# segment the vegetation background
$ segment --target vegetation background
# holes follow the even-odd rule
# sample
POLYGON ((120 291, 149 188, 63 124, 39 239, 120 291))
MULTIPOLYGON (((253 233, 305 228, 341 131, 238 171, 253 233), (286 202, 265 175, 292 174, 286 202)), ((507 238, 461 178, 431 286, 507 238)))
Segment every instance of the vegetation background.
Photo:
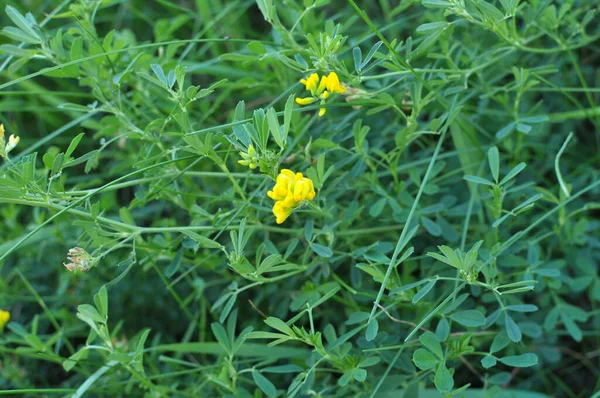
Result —
POLYGON ((597 1, 585 0, 194 0, 5 0, 0 19, 0 120, 6 129, 0 148, 0 395, 24 396, 179 397, 305 397, 598 397, 600 386, 600 224, 598 217, 600 186, 600 28, 597 1), (276 225, 268 192, 283 168, 303 173, 315 186, 317 197, 302 203, 283 224, 276 225), (295 98, 311 98, 300 79, 334 72, 344 87, 304 107, 295 103, 295 98))

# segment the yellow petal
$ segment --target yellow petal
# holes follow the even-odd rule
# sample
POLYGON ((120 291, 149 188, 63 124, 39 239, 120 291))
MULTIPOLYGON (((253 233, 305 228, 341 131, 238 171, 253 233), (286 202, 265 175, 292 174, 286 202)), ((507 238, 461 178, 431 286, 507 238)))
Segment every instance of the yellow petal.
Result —
POLYGON ((284 205, 284 203, 280 201, 279 201, 274 204, 273 209, 273 214, 275 215, 276 219, 276 223, 279 224, 283 223, 289 216, 292 212, 292 209, 284 205))
POLYGON ((15 136, 11 134, 9 138, 8 142, 5 148, 5 151, 7 154, 14 149, 19 142, 21 137, 15 136))
POLYGON ((301 105, 308 105, 317 101, 317 98, 313 97, 309 97, 305 98, 296 98, 296 102, 301 105))
POLYGON ((0 124, 0 141, 2 141, 3 143, 5 130, 3 124, 0 124))
POLYGON ((10 313, 7 311, 0 310, 0 329, 1 329, 7 324, 10 319, 10 313))
POLYGON ((294 188, 294 199, 298 202, 300 202, 306 199, 308 194, 310 190, 310 186, 307 181, 311 181, 305 178, 304 177, 301 181, 297 182, 294 188))
POLYGON ((283 169, 280 171, 280 175, 282 175, 282 174, 288 177, 293 180, 295 176, 294 172, 288 169, 283 169))
POLYGON ((324 76, 322 77, 317 90, 317 94, 319 94, 323 92, 327 86, 327 80, 328 80, 326 76, 324 76))
POLYGON ((326 112, 326 108, 320 108, 319 111, 319 117, 322 117, 326 112))
POLYGON ((319 81, 319 77, 317 73, 312 73, 305 81, 303 78, 304 82, 300 81, 306 86, 306 90, 312 91, 315 90, 319 81))
POLYGON ((346 91, 346 88, 342 85, 341 85, 338 77, 336 73, 332 72, 328 75, 327 80, 327 90, 331 92, 338 93, 342 93, 346 91))
POLYGON ((308 185, 309 185, 309 189, 307 194, 306 197, 307 200, 313 200, 316 194, 314 189, 314 185, 312 180, 307 178, 306 180, 308 185))

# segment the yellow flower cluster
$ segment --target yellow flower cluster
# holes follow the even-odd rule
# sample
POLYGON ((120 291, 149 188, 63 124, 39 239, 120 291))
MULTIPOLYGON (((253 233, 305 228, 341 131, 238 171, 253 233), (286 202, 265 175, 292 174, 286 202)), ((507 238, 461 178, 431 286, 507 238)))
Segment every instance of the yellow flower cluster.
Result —
POLYGON ((10 319, 10 314, 8 311, 0 310, 0 332, 8 322, 10 319))
POLYGON ((315 192, 312 180, 304 177, 302 173, 295 173, 288 169, 282 169, 276 180, 276 183, 272 190, 267 193, 270 198, 276 201, 273 207, 273 214, 275 215, 277 224, 281 224, 287 219, 294 209, 300 205, 305 200, 312 200, 315 196, 315 192))
POLYGON ((5 129, 3 125, 4 124, 0 124, 0 157, 6 158, 9 152, 13 150, 19 142, 20 138, 11 134, 9 138, 8 143, 5 143, 5 129))
MULTIPOLYGON (((301 83, 305 85, 306 89, 311 92, 311 96, 304 98, 297 98, 296 102, 301 105, 308 105, 320 100, 320 104, 323 105, 328 97, 329 98, 330 93, 342 93, 346 92, 346 88, 341 84, 337 75, 335 72, 330 72, 328 76, 323 75, 319 81, 319 75, 316 73, 311 74, 308 78, 300 80, 301 83)), ((319 116, 323 116, 326 112, 326 108, 320 108, 319 112, 319 116)))

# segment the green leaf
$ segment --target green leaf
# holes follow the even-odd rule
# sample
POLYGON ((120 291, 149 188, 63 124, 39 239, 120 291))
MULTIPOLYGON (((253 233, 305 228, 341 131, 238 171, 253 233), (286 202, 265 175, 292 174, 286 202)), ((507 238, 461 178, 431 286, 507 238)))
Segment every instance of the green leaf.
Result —
POLYGON ((314 223, 312 219, 311 219, 306 222, 304 230, 304 236, 306 241, 309 242, 313 239, 312 238, 314 230, 314 223))
POLYGON ((500 358, 500 362, 508 366, 517 367, 529 367, 534 366, 538 364, 538 359, 536 355, 532 353, 525 354, 500 358))
POLYGON ((217 242, 211 239, 204 236, 198 234, 192 231, 184 230, 181 231, 181 232, 195 241, 199 243, 201 247, 208 248, 214 248, 223 249, 223 246, 217 242))
POLYGON ((301 366, 290 364, 286 364, 288 365, 284 365, 272 366, 261 369, 261 373, 297 373, 302 371, 304 369, 300 367, 301 366))
POLYGON ((487 19, 493 23, 498 23, 503 20, 504 14, 493 5, 483 0, 481 0, 477 3, 476 3, 480 11, 484 14, 487 19))
POLYGON ((332 257, 333 253, 331 249, 325 246, 315 243, 311 243, 310 246, 313 252, 322 257, 323 257, 327 258, 332 257))
POLYGON ((510 373, 506 372, 502 372, 496 374, 491 377, 490 376, 489 382, 492 384, 498 385, 502 385, 507 383, 511 380, 511 376, 510 373))
POLYGON ((387 202, 387 198, 381 198, 375 202, 369 209, 369 215, 374 218, 379 216, 383 210, 387 202))
POLYGON ((519 120, 526 123, 530 123, 535 124, 545 122, 550 120, 550 118, 546 115, 536 115, 538 116, 534 116, 524 117, 519 120))
POLYGON ((35 55, 36 55, 37 51, 33 50, 24 49, 14 45, 8 44, 4 44, 0 45, 0 51, 6 54, 12 55, 18 57, 31 57, 35 55))
POLYGON ((295 95, 290 95, 287 100, 285 105, 284 112, 284 120, 282 140, 285 146, 289 132, 293 114, 293 110, 295 99, 295 95))
POLYGON ((220 323, 214 322, 211 324, 211 328, 216 339, 219 344, 227 353, 231 353, 231 349, 232 349, 231 345, 230 340, 224 327, 220 323))
POLYGON ((272 254, 264 259, 258 267, 257 272, 259 275, 263 273, 267 272, 273 267, 278 264, 282 261, 281 255, 277 254, 272 254))
POLYGON ((475 264, 477 260, 479 250, 484 240, 480 240, 474 244, 472 248, 468 251, 464 257, 464 261, 463 268, 466 272, 470 271, 475 264))
POLYGON ((516 126, 517 131, 527 134, 531 131, 532 127, 532 126, 525 124, 521 123, 517 123, 516 126))
POLYGON ((71 61, 74 61, 82 58, 83 56, 83 40, 81 37, 77 37, 73 42, 71 48, 70 57, 71 61))
POLYGON ((65 157, 68 158, 70 157, 77 147, 84 135, 84 133, 80 133, 72 140, 66 152, 65 153, 65 157))
POLYGON ((391 294, 396 294, 404 291, 409 290, 415 287, 417 287, 428 282, 427 278, 422 280, 417 282, 416 282, 404 285, 391 291, 391 294))
POLYGON ((426 23, 421 25, 416 28, 416 32, 419 33, 426 33, 442 29, 448 26, 450 24, 447 22, 433 22, 431 23, 426 23))
POLYGON ((364 59, 361 65, 361 69, 365 67, 371 60, 377 52, 379 48, 383 45, 383 41, 378 41, 378 42, 374 44, 367 55, 364 59))
POLYGON ((451 5, 453 4, 448 1, 444 0, 422 0, 421 4, 426 7, 431 8, 443 8, 453 6, 451 5))
POLYGON ((434 381, 436 388, 441 392, 447 392, 451 390, 454 386, 454 381, 452 375, 447 367, 442 363, 441 363, 436 370, 434 381))
POLYGON ((512 179, 517 175, 526 167, 526 163, 522 162, 509 171, 509 173, 500 181, 499 185, 503 185, 512 179))
POLYGON ((518 312, 534 312, 538 311, 538 307, 534 305, 528 304, 520 304, 516 305, 509 305, 505 307, 508 310, 518 312))
POLYGON ((103 285, 100 289, 98 293, 94 296, 94 300, 96 307, 101 315, 105 318, 108 316, 108 299, 107 290, 105 285, 103 285))
POLYGON ((269 326, 289 336, 293 337, 296 335, 293 331, 285 322, 278 318, 274 317, 268 317, 264 322, 269 326))
POLYGON ((32 38, 37 38, 37 42, 40 42, 40 38, 38 34, 32 27, 30 22, 15 8, 11 6, 7 6, 5 10, 7 15, 12 21, 17 26, 29 36, 34 37, 32 38))
POLYGON ((366 379, 367 373, 368 372, 364 369, 356 369, 354 372, 354 379, 360 382, 362 382, 366 379))
POLYGON ((270 132, 278 146, 282 149, 284 149, 284 143, 282 139, 278 118, 274 108, 269 108, 267 112, 267 118, 270 132))
POLYGON ((444 31, 444 29, 440 29, 436 30, 432 30, 430 35, 425 38, 414 51, 411 57, 414 58, 418 58, 425 55, 438 40, 444 31))
POLYGON ((379 327, 378 322, 376 318, 371 318, 368 323, 367 326, 365 337, 367 341, 371 341, 374 340, 377 335, 379 327))
POLYGON ((574 340, 578 342, 582 341, 583 336, 581 330, 573 320, 568 316, 567 316, 563 313, 562 312, 561 317, 566 329, 569 334, 574 340))
POLYGON ((84 305, 79 305, 77 308, 80 315, 86 318, 98 323, 102 323, 106 322, 106 318, 99 313, 96 308, 88 304, 82 304, 84 305))
POLYGON ((458 269, 461 269, 462 267, 461 261, 459 256, 456 251, 452 250, 450 247, 443 245, 439 246, 438 247, 438 248, 444 255, 449 261, 449 264, 458 269))
POLYGON ((435 334, 437 338, 440 342, 444 342, 448 338, 450 331, 450 326, 448 321, 444 316, 438 323, 435 332, 435 334))
POLYGON ((157 77, 159 81, 165 88, 169 88, 169 83, 165 74, 161 66, 157 64, 153 64, 152 63, 151 68, 157 77))
POLYGON ((472 175, 465 175, 463 178, 468 181, 471 182, 478 184, 486 185, 490 186, 494 186, 495 184, 492 182, 488 180, 481 177, 476 176, 472 175))
POLYGON ((373 366, 377 364, 381 361, 381 358, 377 356, 372 356, 374 357, 367 358, 361 361, 358 365, 358 366, 363 368, 373 366))
POLYGON ((464 326, 471 327, 476 327, 481 326, 485 324, 485 316, 476 310, 464 310, 453 313, 450 317, 452 320, 464 326))
POLYGON ((435 334, 431 332, 427 332, 419 337, 420 342, 427 348, 435 354, 439 359, 443 359, 443 353, 441 345, 437 338, 435 334))
POLYGON ((54 177, 58 175, 62 170, 64 164, 65 156, 64 158, 64 153, 60 153, 54 158, 53 165, 51 171, 50 177, 54 177))
POLYGON ((505 328, 506 332, 510 340, 514 342, 520 342, 522 337, 522 334, 518 326, 512 318, 507 314, 506 313, 505 328))
POLYGON ((75 366, 76 366, 79 360, 84 359, 86 358, 88 353, 88 347, 84 347, 72 355, 68 359, 63 362, 63 368, 68 372, 75 366))
POLYGON ((128 208, 126 207, 121 207, 119 210, 119 215, 121 220, 125 223, 131 225, 136 225, 135 221, 128 208))
POLYGON ((255 368, 252 372, 253 379, 256 384, 268 397, 272 397, 276 396, 277 392, 275 386, 264 376, 258 371, 255 368))
POLYGON ((496 335, 492 343, 490 350, 491 354, 499 351, 506 347, 510 342, 510 340, 506 332, 502 331, 496 335))
POLYGON ((353 50, 353 57, 355 70, 356 72, 360 72, 362 68, 362 52, 360 48, 358 47, 354 47, 353 50))
POLYGON ((415 304, 425 296, 434 286, 437 282, 437 279, 433 279, 428 283, 413 297, 412 302, 414 304, 415 304))
POLYGON ((249 43, 248 42, 247 46, 249 50, 257 54, 264 54, 268 51, 267 50, 263 43, 259 41, 253 41, 249 43))
POLYGON ((145 329, 142 333, 140 337, 136 346, 135 353, 135 359, 136 361, 140 361, 143 354, 145 344, 150 332, 150 329, 145 329))
POLYGON ((315 140, 311 143, 311 148, 318 149, 332 149, 339 148, 339 145, 329 140, 323 138, 319 138, 315 140))
POLYGON ((516 122, 512 122, 510 123, 501 129, 496 133, 496 137, 499 141, 500 140, 507 136, 512 132, 516 125, 516 122))
POLYGON ((345 372, 344 373, 338 380, 338 385, 342 387, 347 386, 353 376, 353 370, 349 370, 345 372))
POLYGON ((220 323, 224 323, 232 309, 237 299, 237 294, 232 294, 228 299, 222 310, 220 314, 219 321, 220 323))
POLYGON ((497 364, 497 360, 491 355, 487 355, 481 359, 481 363, 484 368, 487 369, 488 369, 496 365, 497 364))
POLYGON ((428 351, 424 349, 420 348, 415 351, 413 355, 413 361, 418 368, 422 370, 427 370, 431 369, 435 367, 439 361, 433 354, 428 351))
POLYGON ((22 30, 11 26, 7 26, 9 27, 4 27, 1 33, 6 36, 14 40, 32 44, 39 44, 40 40, 28 34, 22 30))
POLYGON ((488 150, 488 161, 491 173, 496 183, 498 182, 499 174, 499 155, 498 148, 494 146, 488 150))
POLYGON ((442 232, 441 228, 437 223, 430 219, 426 217, 422 216, 421 219, 423 225, 429 234, 436 237, 441 236, 442 232))

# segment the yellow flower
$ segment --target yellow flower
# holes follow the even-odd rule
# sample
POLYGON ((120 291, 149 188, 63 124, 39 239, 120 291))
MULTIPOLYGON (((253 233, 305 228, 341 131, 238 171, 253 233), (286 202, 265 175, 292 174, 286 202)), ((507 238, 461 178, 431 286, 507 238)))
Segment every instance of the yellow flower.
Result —
MULTIPOLYGON (((330 93, 346 93, 346 88, 340 82, 336 72, 330 72, 328 76, 323 75, 319 81, 319 76, 316 72, 312 74, 307 78, 299 81, 306 86, 306 90, 310 91, 311 95, 310 97, 302 98, 297 98, 296 102, 301 105, 308 105, 320 100, 321 105, 325 104, 325 100, 329 99, 330 93)), ((323 116, 326 112, 326 108, 319 108, 319 117, 323 116)))
POLYGON ((19 142, 20 138, 11 134, 8 140, 8 143, 5 143, 5 129, 3 125, 4 124, 0 124, 0 157, 7 157, 8 153, 14 149, 19 142))
POLYGON ((313 91, 317 88, 317 84, 319 83, 319 77, 317 73, 313 73, 306 79, 301 79, 300 82, 305 85, 306 89, 307 90, 312 92, 313 91))
POLYGON ((14 149, 19 142, 20 138, 11 134, 8 140, 8 143, 5 143, 5 129, 3 125, 4 124, 0 124, 0 157, 7 157, 8 153, 14 149))
POLYGON ((309 178, 305 178, 302 173, 295 173, 288 169, 282 169, 276 179, 276 184, 267 194, 270 198, 276 201, 273 207, 273 214, 275 215, 277 224, 283 223, 289 216, 295 208, 303 203, 301 202, 313 200, 316 195, 313 182, 309 178))
POLYGON ((279 201, 276 201, 273 207, 273 214, 275 215, 277 224, 281 224, 282 223, 288 218, 292 211, 292 208, 290 207, 285 206, 283 202, 279 201))
POLYGON ((326 87, 329 92, 339 93, 343 93, 347 90, 346 89, 343 85, 341 85, 338 77, 336 73, 334 72, 330 72, 330 73, 327 77, 326 83, 326 87))
POLYGON ((19 142, 21 137, 15 136, 11 134, 9 138, 9 140, 7 144, 6 143, 5 151, 7 154, 14 149, 19 142))
MULTIPOLYGON (((9 322, 10 318, 10 314, 8 311, 0 310, 0 331, 3 329, 5 325, 9 322)), ((2 130, 1 128, 0 131, 2 130)))

